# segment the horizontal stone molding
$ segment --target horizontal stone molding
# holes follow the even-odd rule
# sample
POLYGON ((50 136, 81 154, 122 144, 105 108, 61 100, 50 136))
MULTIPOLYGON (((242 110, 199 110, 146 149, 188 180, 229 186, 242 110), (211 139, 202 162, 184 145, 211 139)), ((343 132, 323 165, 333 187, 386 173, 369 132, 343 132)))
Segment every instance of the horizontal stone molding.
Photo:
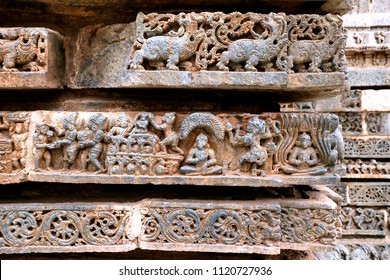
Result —
POLYGON ((347 74, 349 85, 352 87, 388 87, 390 84, 390 80, 389 78, 390 74, 390 69, 385 67, 379 68, 369 67, 371 68, 363 68, 359 69, 355 68, 349 68, 347 74))
POLYGON ((348 185, 347 186, 349 203, 350 205, 367 206, 390 206, 390 184, 385 182, 374 182, 376 183, 368 182, 348 182, 344 184, 348 185))
POLYGON ((39 252, 44 253, 73 252, 126 252, 138 248, 150 250, 218 252, 272 254, 279 254, 281 249, 293 248, 299 250, 333 248, 339 229, 337 223, 337 204, 322 193, 317 193, 308 199, 267 199, 255 201, 212 201, 164 200, 148 199, 135 203, 68 203, 0 204, 0 253, 6 254, 39 252))
POLYGON ((38 89, 63 88, 64 72, 65 67, 63 45, 63 38, 59 33, 45 28, 0 28, 0 89, 38 89))
MULTIPOLYGON (((265 113, 260 115, 212 113, 201 112, 191 113, 174 113, 128 112, 114 113, 33 111, 35 112, 0 112, 0 126, 1 174, 12 174, 15 179, 21 177, 31 181, 77 183, 130 184, 175 184, 249 186, 255 187, 268 186, 280 187, 289 184, 297 185, 318 184, 335 184, 340 180, 337 174, 344 171, 340 164, 343 154, 343 141, 338 126, 338 117, 332 114, 282 113, 265 113)), ((1 183, 8 183, 13 180, 7 179, 1 183)))
POLYGON ((344 140, 345 156, 347 158, 390 158, 390 137, 386 136, 374 136, 376 137, 358 136, 352 137, 348 136, 344 136, 344 140))
POLYGON ((346 169, 346 173, 341 177, 345 178, 368 179, 390 179, 390 162, 373 159, 368 160, 366 159, 346 159, 343 163, 346 169))

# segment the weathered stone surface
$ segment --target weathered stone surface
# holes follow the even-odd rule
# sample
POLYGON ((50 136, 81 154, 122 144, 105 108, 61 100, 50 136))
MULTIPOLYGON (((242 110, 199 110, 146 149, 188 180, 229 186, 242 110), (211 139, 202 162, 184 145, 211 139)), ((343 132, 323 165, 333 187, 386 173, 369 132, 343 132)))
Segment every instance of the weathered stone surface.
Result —
POLYGON ((344 241, 343 243, 339 243, 336 245, 336 249, 330 251, 314 252, 318 259, 323 260, 390 260, 390 244, 379 244, 372 242, 365 242, 365 244, 360 244, 356 241, 347 243, 344 241))
POLYGON ((342 233, 343 236, 355 235, 356 236, 362 235, 365 236, 385 236, 385 226, 387 214, 385 209, 379 209, 364 207, 350 207, 344 206, 341 210, 341 218, 343 226, 342 233))
POLYGON ((348 182, 346 183, 348 190, 348 199, 350 205, 365 206, 390 206, 390 187, 389 183, 385 182, 374 182, 376 183, 368 182, 348 182))
POLYGON ((336 174, 345 172, 340 164, 343 156, 343 141, 338 126, 338 117, 330 114, 289 114, 267 113, 258 115, 244 114, 216 114, 199 112, 190 114, 168 113, 129 112, 124 113, 62 112, 37 111, 32 113, 28 144, 29 150, 27 162, 28 179, 32 181, 78 183, 143 184, 183 184, 237 186, 270 186, 279 187, 284 185, 335 184, 340 180, 336 174))
POLYGON ((62 36, 58 32, 43 28, 0 28, 0 48, 1 52, 0 59, 0 89, 33 89, 62 88, 63 84, 65 64, 63 54, 62 36))
POLYGON ((6 184, 15 183, 23 181, 27 179, 26 165, 28 149, 27 139, 29 134, 30 113, 26 112, 0 112, 0 184, 6 184))
POLYGON ((333 247, 338 229, 337 218, 338 205, 321 191, 307 191, 307 199, 265 199, 253 201, 203 201, 146 199, 137 203, 65 203, 0 204, 1 221, 0 253, 63 252, 119 252, 128 251, 138 248, 155 250, 254 253, 279 254, 281 249, 310 250, 333 247))
POLYGON ((376 69, 372 68, 368 68, 364 69, 352 69, 348 70, 348 75, 347 73, 349 84, 354 87, 371 87, 376 88, 374 87, 389 86, 390 84, 390 72, 389 68, 380 68, 376 69))
POLYGON ((371 160, 363 159, 347 159, 342 163, 346 168, 346 174, 342 178, 377 179, 390 179, 390 162, 383 160, 369 159, 371 160))

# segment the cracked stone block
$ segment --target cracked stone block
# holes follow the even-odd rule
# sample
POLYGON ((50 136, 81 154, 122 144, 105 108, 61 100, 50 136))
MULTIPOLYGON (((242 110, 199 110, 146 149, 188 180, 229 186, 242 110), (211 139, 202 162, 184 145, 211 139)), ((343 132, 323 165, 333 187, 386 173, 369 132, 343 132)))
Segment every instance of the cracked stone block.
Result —
POLYGON ((65 66, 64 59, 62 37, 59 33, 45 28, 23 28, 0 28, 0 89, 41 89, 62 88, 63 84, 64 70, 65 66))

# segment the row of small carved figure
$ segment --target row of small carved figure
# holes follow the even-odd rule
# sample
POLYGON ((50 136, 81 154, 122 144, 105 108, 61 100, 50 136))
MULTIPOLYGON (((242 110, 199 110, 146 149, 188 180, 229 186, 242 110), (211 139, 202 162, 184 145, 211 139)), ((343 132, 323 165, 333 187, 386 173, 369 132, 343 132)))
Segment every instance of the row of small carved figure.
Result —
POLYGON ((390 162, 378 162, 374 159, 372 159, 368 161, 364 161, 360 159, 354 160, 349 159, 345 161, 342 163, 346 166, 346 170, 348 174, 386 174, 386 175, 390 174, 390 162))
POLYGON ((41 71, 46 66, 47 53, 46 55, 47 47, 47 40, 46 35, 41 32, 33 31, 26 29, 19 28, 17 29, 0 29, 0 65, 2 65, 0 71, 7 72, 30 71, 34 72, 41 71))
POLYGON ((137 37, 133 45, 130 55, 129 69, 137 69, 178 70, 182 69, 189 71, 209 70, 236 71, 277 71, 298 72, 345 71, 346 62, 344 52, 346 41, 346 33, 342 25, 341 17, 329 14, 324 16, 314 15, 291 15, 287 16, 283 13, 275 13, 265 14, 249 13, 243 14, 236 12, 229 14, 204 12, 202 13, 158 14, 154 13, 148 14, 139 13, 137 17, 137 37))
MULTIPOLYGON (((241 123, 237 118, 245 120, 245 116, 231 116, 225 115, 223 119, 210 113, 194 113, 187 115, 181 123, 178 131, 175 130, 176 113, 170 112, 157 119, 152 113, 140 112, 133 119, 124 113, 116 119, 111 119, 101 113, 95 113, 86 120, 78 117, 78 113, 68 113, 58 123, 50 124, 44 122, 37 124, 33 138, 35 167, 37 171, 42 169, 51 170, 53 158, 60 159, 60 155, 53 157, 54 151, 62 149, 62 167, 65 171, 75 169, 82 172, 94 170, 98 173, 138 175, 173 175, 179 171, 185 175, 214 175, 232 172, 238 176, 241 172, 250 172, 252 176, 265 176, 268 171, 276 173, 280 170, 288 174, 295 173, 317 175, 323 174, 340 162, 343 146, 341 135, 337 128, 337 116, 326 114, 320 118, 313 115, 298 115, 282 116, 282 120, 261 119, 257 116, 246 116, 246 120, 241 123), (191 149, 185 140, 191 133, 195 138, 191 149), (226 149, 227 145, 231 147, 230 152, 226 149), (317 129, 316 123, 323 126, 317 129), (290 131, 294 125, 296 130, 290 131), (217 161, 223 161, 222 165, 217 161)), ((56 169, 60 165, 57 160, 56 169)))
POLYGON ((385 224, 385 212, 382 210, 376 210, 372 208, 356 208, 356 209, 349 207, 342 207, 341 217, 343 225, 343 230, 359 229, 362 230, 370 230, 383 231, 385 224))

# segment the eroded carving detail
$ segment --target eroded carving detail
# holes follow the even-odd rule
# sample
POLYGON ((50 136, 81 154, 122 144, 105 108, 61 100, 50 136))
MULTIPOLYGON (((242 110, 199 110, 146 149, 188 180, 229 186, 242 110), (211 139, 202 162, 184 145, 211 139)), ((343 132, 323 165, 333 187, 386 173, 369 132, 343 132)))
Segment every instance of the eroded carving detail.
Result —
POLYGON ((9 72, 30 71, 35 72, 45 70, 46 63, 47 39, 45 34, 38 32, 33 32, 22 29, 0 29, 0 62, 2 66, 0 71, 9 72))
POLYGON ((282 238, 282 242, 297 243, 314 242, 318 242, 322 244, 334 244, 337 234, 336 220, 337 214, 336 215, 337 209, 309 209, 287 208, 283 208, 281 212, 282 238))
POLYGON ((360 108, 361 106, 361 97, 362 93, 361 90, 352 90, 348 91, 342 95, 341 102, 343 108, 360 108))
POLYGON ((137 36, 131 51, 129 69, 185 70, 190 71, 208 70, 239 71, 278 71, 299 72, 344 71, 345 65, 345 59, 343 51, 346 39, 345 31, 342 26, 341 18, 329 14, 325 16, 313 15, 293 15, 287 16, 282 13, 259 14, 255 13, 242 14, 238 12, 227 14, 220 12, 201 12, 203 13, 158 14, 154 13, 148 14, 139 13, 136 20, 137 30, 137 36))
POLYGON ((53 246, 73 246, 94 245, 98 246, 128 244, 132 241, 127 235, 126 231, 129 226, 131 213, 128 211, 99 210, 93 211, 82 210, 78 211, 58 210, 52 211, 22 211, 0 212, 1 219, 0 226, 1 235, 0 242, 1 247, 53 246))
POLYGON ((326 252, 315 252, 316 256, 321 260, 382 260, 390 260, 390 247, 389 245, 359 244, 350 245, 344 244, 337 244, 335 250, 326 252))
POLYGON ((279 211, 275 210, 243 210, 221 209, 162 208, 148 208, 143 210, 142 225, 142 241, 162 243, 212 244, 236 245, 275 245, 281 240, 281 235, 279 215, 279 211))
POLYGON ((362 208, 342 207, 341 216, 343 227, 343 235, 351 234, 356 235, 375 234, 384 235, 385 214, 383 210, 376 210, 372 208, 362 208))
POLYGON ((25 112, 16 112, 14 113, 0 113, 0 173, 9 173, 16 172, 20 171, 25 168, 26 162, 27 150, 27 146, 26 141, 28 136, 29 122, 29 113, 25 112))

